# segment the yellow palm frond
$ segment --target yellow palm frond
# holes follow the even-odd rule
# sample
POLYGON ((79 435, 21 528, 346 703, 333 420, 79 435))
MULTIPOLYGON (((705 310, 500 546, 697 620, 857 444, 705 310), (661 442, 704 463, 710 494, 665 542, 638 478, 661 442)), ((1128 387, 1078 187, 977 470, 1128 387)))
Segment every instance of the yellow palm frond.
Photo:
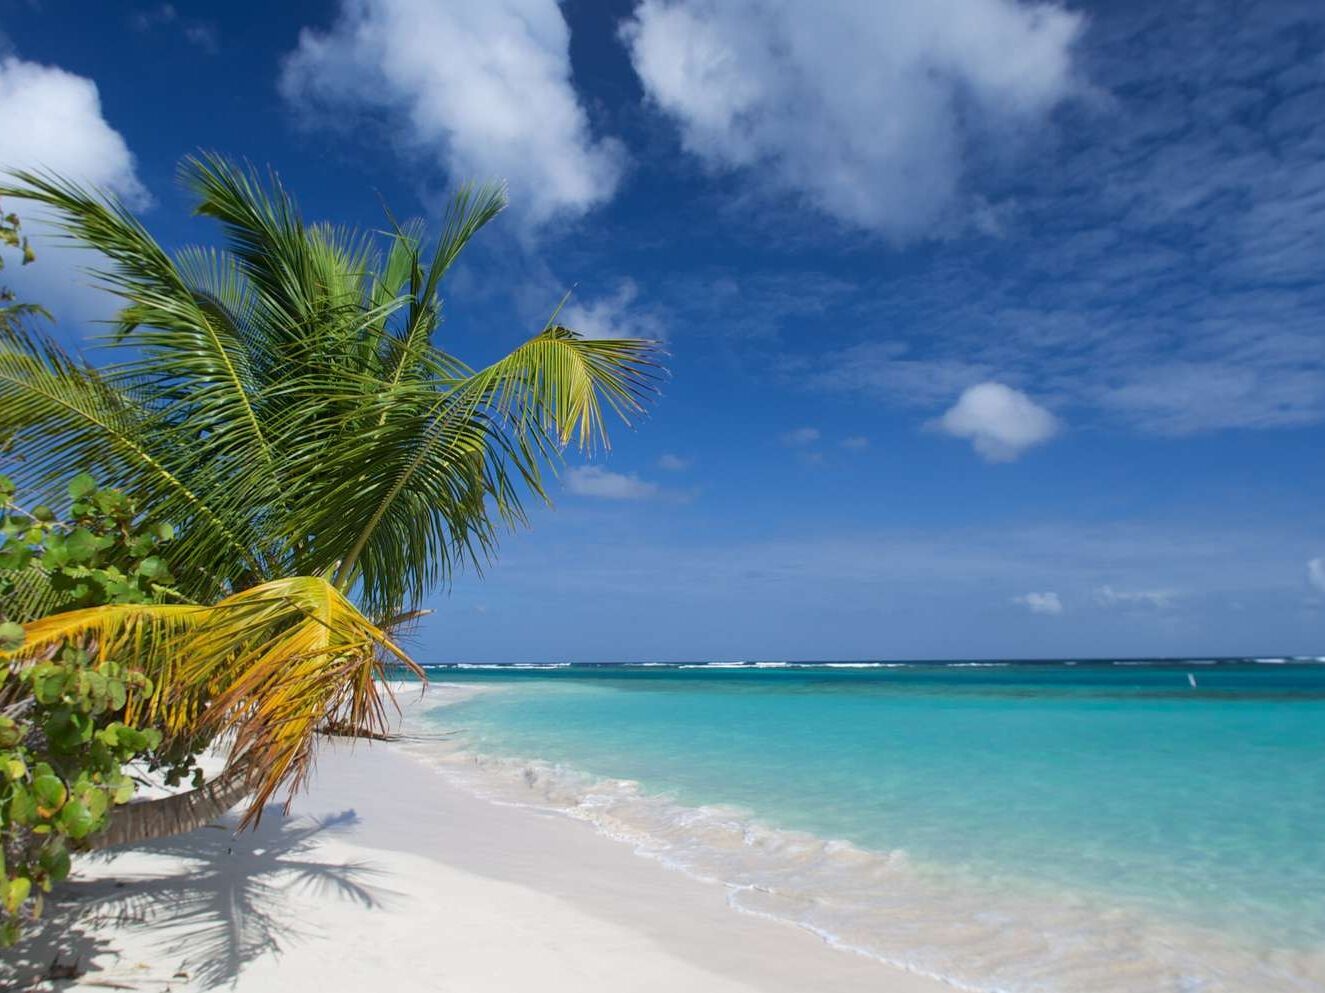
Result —
POLYGON ((18 648, 7 652, 0 648, 0 659, 16 667, 35 664, 48 658, 66 643, 95 649, 102 659, 122 662, 152 680, 152 689, 145 697, 131 691, 126 716, 131 720, 158 712, 162 699, 170 686, 177 655, 173 648, 184 635, 204 621, 210 608, 198 605, 147 603, 143 604, 112 604, 57 613, 23 623, 24 641, 18 648))
POLYGON ((318 576, 301 576, 267 582, 228 597, 211 606, 147 604, 117 604, 56 614, 25 625, 25 641, 19 649, 0 655, 13 664, 33 664, 67 641, 95 645, 102 656, 128 662, 154 680, 153 693, 129 703, 130 716, 162 726, 170 735, 193 735, 203 731, 231 736, 231 762, 245 762, 254 772, 254 797, 245 821, 253 820, 278 788, 299 789, 312 766, 317 729, 329 724, 375 734, 386 730, 386 703, 379 689, 384 656, 391 656, 423 679, 423 671, 329 582, 318 576))

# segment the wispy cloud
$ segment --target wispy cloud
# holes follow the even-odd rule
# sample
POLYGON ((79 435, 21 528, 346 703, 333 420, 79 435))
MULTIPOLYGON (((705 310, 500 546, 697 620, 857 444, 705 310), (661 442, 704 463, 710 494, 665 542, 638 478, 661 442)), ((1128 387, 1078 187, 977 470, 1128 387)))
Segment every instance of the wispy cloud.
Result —
MULTIPOLYGON (((990 589, 1009 599, 1030 590, 1056 592, 1064 603, 1088 602, 1097 588, 1183 590, 1183 598, 1174 602, 1175 613, 1198 609, 1213 597, 1265 598, 1280 603, 1302 588, 1302 571, 1286 572, 1284 561, 1295 561, 1313 526, 1310 521, 1293 528, 1247 529, 1223 519, 1143 523, 1048 523, 1022 527, 994 520, 986 526, 944 524, 940 526, 829 531, 779 539, 730 539, 680 545, 631 530, 618 533, 594 533, 589 540, 601 546, 602 554, 584 555, 565 575, 579 575, 576 586, 681 593, 749 595, 756 604, 763 595, 803 593, 808 582, 825 588, 831 594, 870 604, 905 592, 939 601, 952 595, 987 599, 990 589), (1226 568, 1229 561, 1240 563, 1236 571, 1226 568)), ((537 581, 538 568, 519 570, 511 566, 503 573, 511 582, 537 581)), ((504 552, 513 563, 537 552, 534 546, 512 543, 504 552)))
POLYGON ((1325 593, 1325 558, 1317 557, 1308 561, 1306 568, 1308 583, 1321 593, 1325 593))
POLYGON ((1315 109, 1325 100, 1325 61, 1283 41, 1325 34, 1325 9, 1316 4, 1280 4, 1237 13, 1199 0, 1176 0, 1138 13, 1134 6, 1097 6, 1075 48, 1083 73, 1106 99, 1066 103, 1055 112, 1057 143, 1011 177, 982 145, 971 150, 981 193, 999 204, 997 238, 957 240, 904 272, 861 283, 843 322, 859 329, 858 340, 825 350, 787 341, 778 365, 790 384, 818 391, 859 394, 902 409, 934 410, 960 391, 985 379, 1007 383, 1091 425, 1169 438, 1216 430, 1294 427, 1325 421, 1325 351, 1320 346, 1320 314, 1325 312, 1325 130, 1315 109))
POLYGON ((643 602, 665 604, 669 615, 690 617, 708 633, 696 649, 692 633, 633 643, 640 653, 717 654, 819 657, 926 657, 1090 654, 1320 653, 1320 613, 1301 609, 1304 577, 1301 549, 1319 541, 1318 521, 1303 517, 1250 528, 1244 515, 1185 515, 1170 520, 1023 524, 995 515, 973 522, 854 529, 831 521, 808 521, 779 535, 642 528, 634 517, 573 519, 574 508, 561 509, 557 527, 503 548, 503 566, 483 578, 484 597, 523 602, 553 568, 558 582, 556 609, 574 618, 613 603, 632 611, 643 602), (1107 583, 1119 590, 1181 590, 1169 609, 1107 610, 1094 606, 1093 592, 1107 583), (1028 604, 1011 602, 1029 591, 1058 594, 1062 615, 1031 614, 1028 604))
POLYGON ((209 54, 216 54, 220 47, 220 37, 218 28, 214 23, 206 20, 182 16, 173 3, 162 3, 155 6, 141 9, 132 14, 131 22, 136 31, 145 32, 164 27, 178 30, 185 40, 209 54))
POLYGON ((1095 602, 1105 608, 1116 608, 1146 607, 1160 609, 1172 607, 1175 601, 1176 592, 1164 590, 1120 590, 1106 584, 1097 588, 1094 593, 1095 602))
POLYGON ((558 217, 577 217, 612 198, 624 170, 625 152, 618 140, 593 136, 588 116, 572 83, 569 29, 557 0, 495 0, 482 4, 441 4, 424 0, 343 0, 337 20, 329 31, 305 29, 281 69, 280 88, 286 99, 313 123, 345 125, 350 114, 356 127, 385 112, 404 151, 431 165, 452 182, 498 178, 510 183, 515 213, 535 227, 558 217))
POLYGON ((922 357, 914 353, 907 343, 899 341, 882 341, 857 344, 811 356, 783 359, 783 371, 797 380, 802 386, 819 391, 857 393, 882 399, 899 406, 930 406, 949 400, 964 389, 986 377, 991 370, 990 366, 955 356, 950 358, 922 357))
POLYGON ((626 278, 619 281, 614 291, 606 295, 583 299, 573 298, 561 312, 558 318, 559 322, 591 338, 643 338, 658 341, 666 341, 667 333, 666 324, 659 312, 641 303, 639 288, 634 280, 626 278))
POLYGON ((709 333, 762 350, 790 330, 823 318, 850 304, 862 290, 860 285, 844 276, 815 269, 801 270, 789 275, 785 270, 764 272, 751 268, 736 274, 724 269, 677 278, 667 287, 669 305, 685 318, 686 333, 709 333))
POLYGON ((839 446, 844 449, 851 451, 862 451, 870 448, 870 438, 863 436, 850 436, 839 441, 839 446))
POLYGON ((566 490, 574 495, 611 500, 644 500, 658 497, 662 490, 657 484, 646 481, 634 474, 615 473, 600 466, 581 466, 568 469, 563 476, 566 490))
POLYGON ((817 428, 810 426, 803 426, 788 431, 781 434, 779 439, 783 445, 795 448, 803 448, 817 443, 822 437, 821 431, 817 428))
POLYGON ((690 460, 681 456, 671 453, 666 453, 659 457, 657 464, 660 468, 670 472, 679 472, 684 471, 690 467, 690 460))

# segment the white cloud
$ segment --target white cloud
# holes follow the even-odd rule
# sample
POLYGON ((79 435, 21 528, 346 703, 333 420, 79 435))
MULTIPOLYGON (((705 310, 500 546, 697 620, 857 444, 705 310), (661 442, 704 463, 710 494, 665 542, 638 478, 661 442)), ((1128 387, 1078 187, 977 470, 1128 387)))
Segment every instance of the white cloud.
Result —
POLYGON ((660 489, 656 484, 640 479, 637 475, 616 473, 599 466, 583 466, 570 468, 565 474, 565 487, 572 494, 596 498, 618 500, 637 500, 653 498, 660 494, 660 489))
POLYGON ((658 466, 663 469, 670 472, 678 472, 686 470, 690 464, 690 460, 675 454, 669 453, 664 453, 658 460, 658 466))
POLYGON ((938 428, 953 436, 970 440, 977 453, 990 462, 1014 461, 1027 449, 1050 439, 1061 429, 1059 423, 1052 413, 1037 404, 1024 393, 1000 383, 990 381, 977 384, 966 389, 954 405, 933 424, 938 428))
POLYGON ((788 447, 803 447, 811 445, 820 440, 821 436, 820 430, 813 427, 805 426, 783 433, 780 437, 781 442, 788 447))
POLYGON ((714 168, 747 169, 777 189, 798 194, 834 218, 902 240, 924 236, 960 205, 966 148, 977 137, 995 138, 1000 146, 1043 121, 1049 111, 1076 90, 1071 48, 1085 26, 1083 16, 1051 3, 1024 3, 1019 0, 929 0, 925 3, 772 2, 715 2, 711 0, 642 0, 621 32, 648 97, 679 124, 683 146, 714 168))
POLYGON ((1097 588, 1094 595, 1096 602, 1101 606, 1111 608, 1124 608, 1140 606, 1161 609, 1172 607, 1175 594, 1171 591, 1162 590, 1144 591, 1130 591, 1118 590, 1109 585, 1104 585, 1097 588))
MULTIPOLYGON (((134 158, 123 137, 104 118, 97 85, 92 80, 58 68, 9 56, 0 61, 0 169, 48 170, 68 179, 114 193, 136 208, 147 205, 151 199, 136 174, 134 158)), ((79 270, 95 262, 95 256, 53 238, 49 225, 43 222, 41 210, 19 202, 6 204, 6 210, 17 210, 38 254, 38 261, 27 267, 7 266, 3 280, 13 287, 21 300, 43 304, 60 320, 106 317, 115 308, 111 296, 88 288, 88 277, 79 270)))
POLYGON ((987 377, 992 370, 989 365, 973 362, 964 357, 936 358, 915 355, 910 345, 902 341, 886 340, 861 343, 785 361, 785 371, 801 385, 829 392, 851 392, 884 399, 893 404, 919 407, 932 406, 945 401, 954 394, 987 377))
POLYGON ((1046 615, 1060 615, 1064 609, 1059 596, 1056 592, 1030 592, 1013 598, 1013 602, 1025 606, 1031 613, 1046 615))
POLYGON ((409 149, 437 162, 453 181, 503 179, 510 185, 514 210, 535 225, 558 216, 578 216, 612 197, 624 169, 624 148, 615 140, 593 138, 586 113, 572 85, 568 26, 556 0, 343 0, 338 19, 329 31, 302 30, 297 48, 284 62, 279 85, 285 99, 317 120, 342 122, 346 111, 392 113, 391 127, 409 149))
POLYGON ((156 7, 136 12, 130 21, 138 32, 149 32, 159 27, 171 27, 178 26, 185 40, 211 54, 216 54, 219 50, 219 32, 214 24, 205 21, 180 17, 178 10, 170 3, 163 3, 156 7))
POLYGON ((870 442, 869 438, 862 436, 851 436, 844 439, 839 443, 842 448, 854 451, 861 451, 869 448, 870 442))
POLYGON ((1307 575, 1309 583, 1319 591, 1325 594, 1325 558, 1318 557, 1310 560, 1307 564, 1307 575))
POLYGON ((0 61, 0 159, 6 168, 46 169, 81 182, 106 188, 138 205, 148 197, 135 173, 134 160, 122 136, 104 119, 97 87, 93 81, 61 69, 9 56, 0 61))
POLYGON ((638 305, 639 290, 635 281, 628 278, 620 281, 615 291, 609 295, 583 302, 573 301, 567 304, 557 318, 558 322, 591 338, 642 338, 659 341, 666 339, 666 330, 663 320, 654 312, 638 305))

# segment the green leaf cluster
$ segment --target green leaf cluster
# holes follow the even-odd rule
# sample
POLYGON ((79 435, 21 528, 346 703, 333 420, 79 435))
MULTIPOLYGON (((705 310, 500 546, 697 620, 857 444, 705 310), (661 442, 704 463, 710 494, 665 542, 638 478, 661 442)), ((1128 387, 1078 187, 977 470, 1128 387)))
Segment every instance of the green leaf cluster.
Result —
POLYGON ((99 489, 90 475, 81 472, 66 487, 69 501, 67 519, 59 520, 49 506, 38 504, 25 512, 12 503, 16 487, 7 477, 0 476, 0 504, 6 508, 0 519, 0 603, 9 622, 36 618, 50 613, 108 603, 153 603, 172 593, 173 574, 161 554, 164 545, 174 538, 174 530, 168 523, 143 520, 135 500, 114 489, 99 489))
MULTIPOLYGON (((95 644, 67 642, 37 664, 0 668, 0 945, 16 941, 23 921, 40 914, 43 895, 69 873, 70 851, 106 825, 112 807, 130 801, 136 785, 124 766, 151 754, 162 745, 161 731, 125 720, 129 695, 152 693, 151 680, 124 662, 100 657, 95 644)), ((58 515, 49 507, 20 508, 12 481, 0 475, 0 650, 15 651, 24 643, 24 611, 150 602, 169 594, 170 573, 160 554, 172 535, 169 527, 141 520, 132 501, 117 491, 98 488, 91 476, 80 474, 69 483, 67 514, 58 515)))

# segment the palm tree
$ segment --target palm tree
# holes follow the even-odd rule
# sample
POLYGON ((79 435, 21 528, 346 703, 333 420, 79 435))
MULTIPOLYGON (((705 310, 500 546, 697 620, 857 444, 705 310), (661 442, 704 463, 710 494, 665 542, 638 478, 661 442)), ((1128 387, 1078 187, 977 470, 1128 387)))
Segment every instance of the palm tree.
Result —
MULTIPOLYGON (((0 329, 0 452, 8 451, 9 474, 28 492, 51 493, 75 471, 90 470, 102 484, 130 492, 153 517, 179 525, 171 563, 181 597, 194 604, 222 603, 259 589, 245 609, 278 613, 291 603, 304 619, 337 615, 345 622, 344 642, 376 658, 392 627, 416 614, 425 595, 466 563, 481 569, 502 530, 525 521, 522 494, 546 500, 544 476, 572 440, 587 451, 606 443, 606 413, 627 419, 644 409, 661 373, 654 341, 586 339, 554 322, 494 364, 474 370, 433 343, 441 316, 440 283, 466 243, 506 205, 501 187, 464 188, 452 199, 435 246, 426 252, 423 226, 414 222, 374 235, 306 221, 275 174, 264 179, 213 154, 185 159, 180 174, 200 213, 220 222, 225 246, 166 252, 122 203, 47 173, 20 172, 0 194, 43 203, 65 235, 104 257, 95 279, 123 302, 108 340, 121 360, 94 368, 26 325, 0 329), (278 585, 298 578, 306 584, 297 595, 278 585)), ((353 700, 352 726, 371 730, 381 712, 372 679, 326 646, 270 652, 296 620, 270 618, 262 636, 228 649, 217 631, 239 634, 235 625, 183 614, 178 622, 122 613, 101 635, 111 642, 166 623, 159 645, 173 652, 209 647, 212 685, 234 713, 250 714, 272 695, 293 706, 280 666, 316 658, 299 683, 304 715, 327 714, 326 702, 353 700)), ((261 801, 279 785, 300 782, 312 759, 310 717, 277 766, 250 760, 263 751, 241 734, 227 774, 195 793, 128 807, 108 837, 118 841, 202 823, 255 788, 261 801)), ((186 695, 166 724, 181 729, 198 714, 199 697, 186 695)))

